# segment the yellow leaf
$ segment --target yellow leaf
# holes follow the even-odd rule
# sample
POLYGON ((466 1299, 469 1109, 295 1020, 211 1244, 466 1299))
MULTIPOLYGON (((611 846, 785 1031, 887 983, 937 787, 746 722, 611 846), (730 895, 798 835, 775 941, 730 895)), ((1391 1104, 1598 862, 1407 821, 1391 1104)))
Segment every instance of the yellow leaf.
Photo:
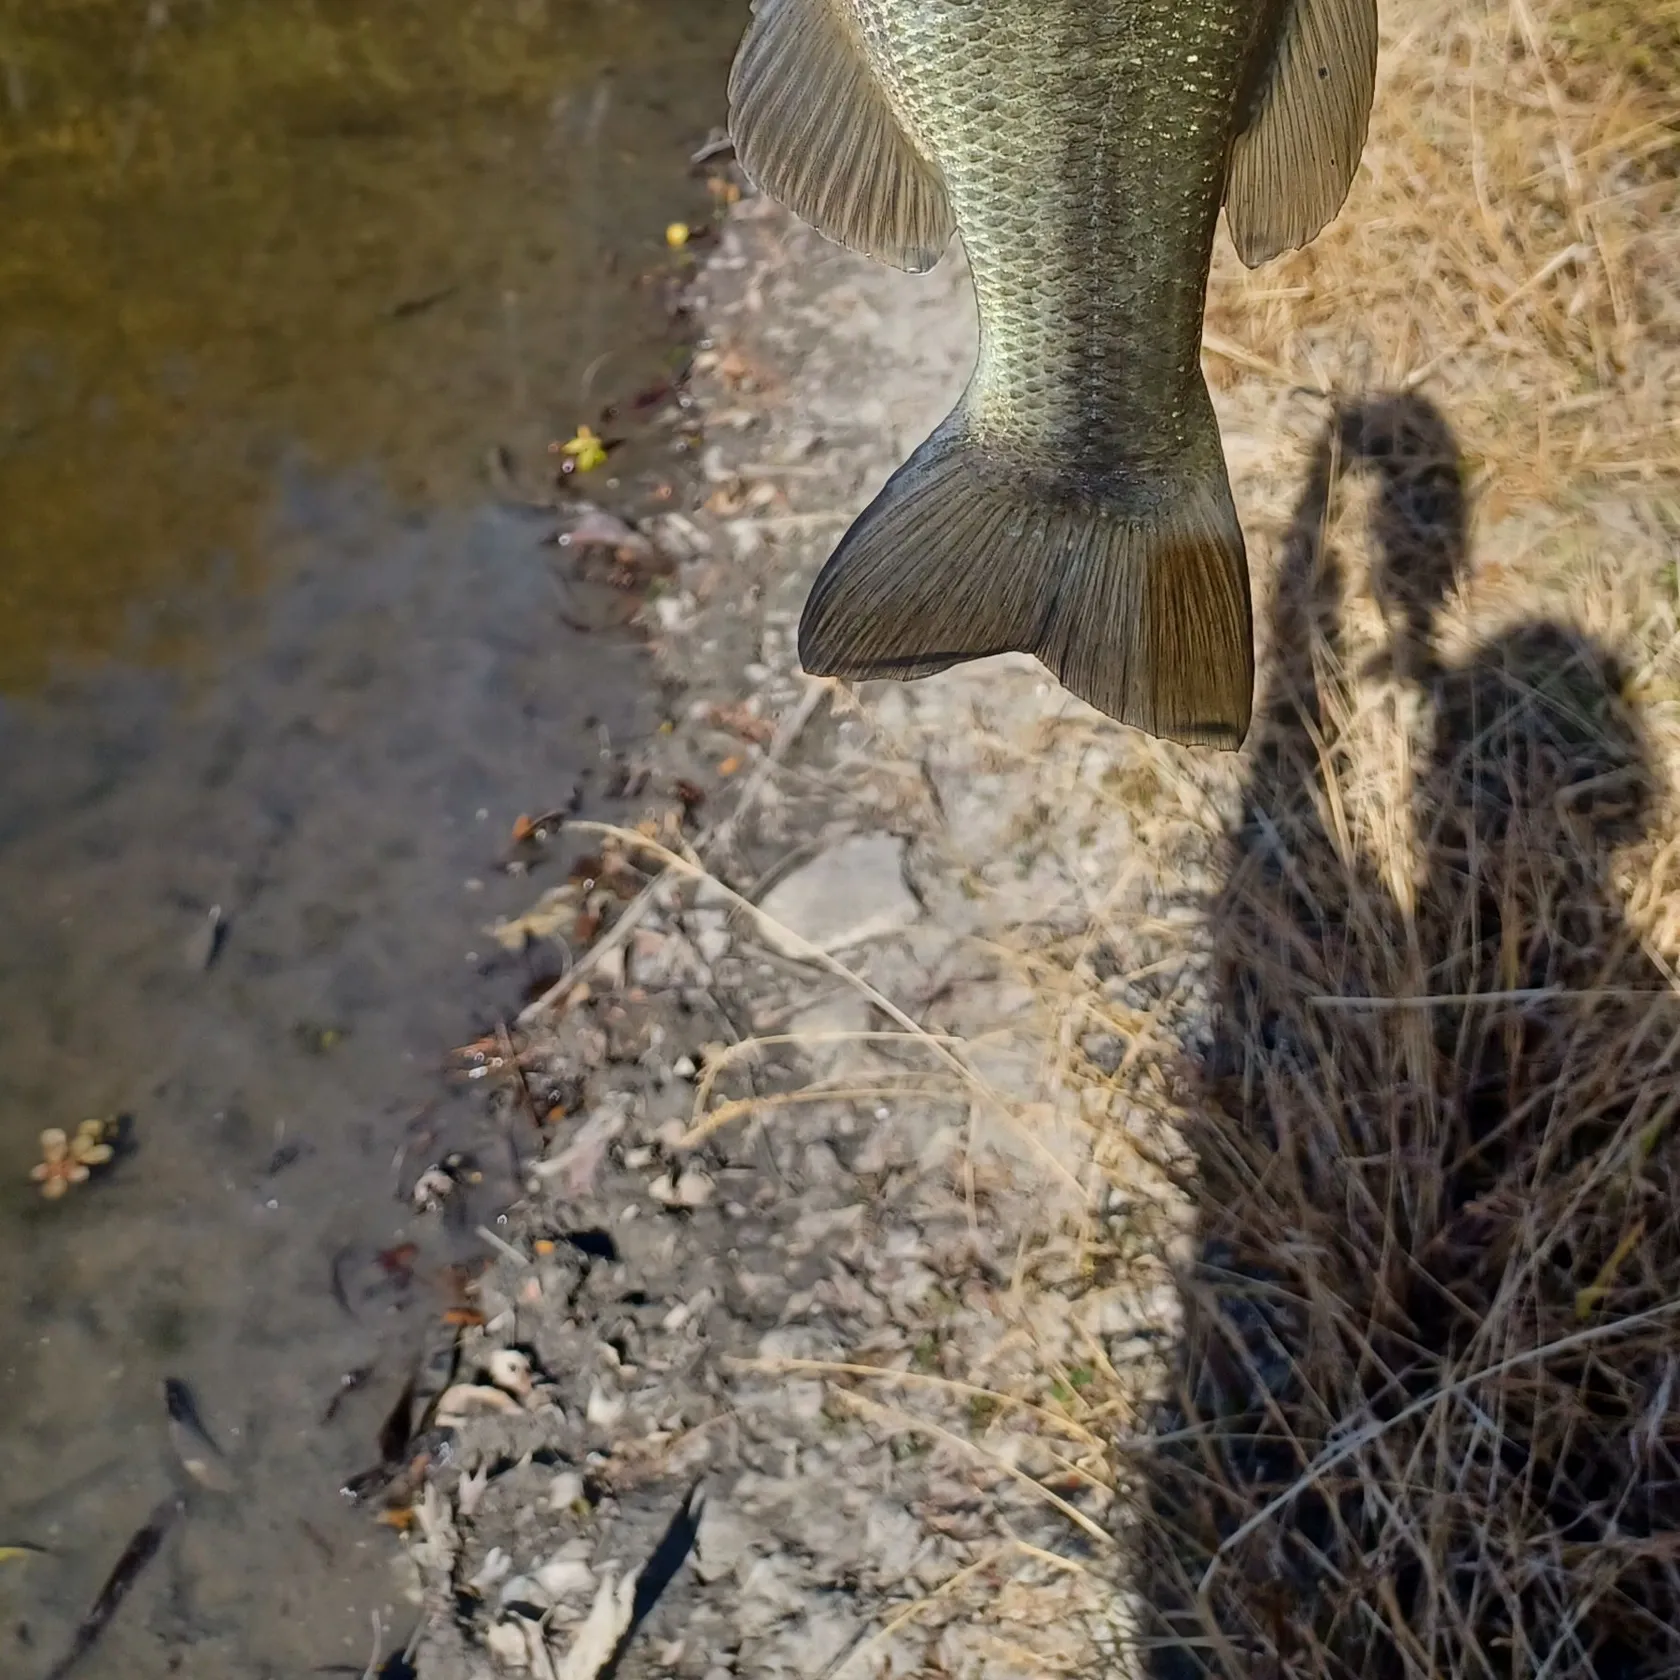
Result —
POLYGON ((665 234, 667 245, 674 249, 681 248, 688 243, 690 236, 690 230, 687 224, 679 221, 668 225, 665 234))
POLYGON ((561 453, 573 462, 575 471, 588 472, 602 465, 607 459, 607 452, 600 438, 586 425, 580 425, 575 436, 562 446, 561 453))

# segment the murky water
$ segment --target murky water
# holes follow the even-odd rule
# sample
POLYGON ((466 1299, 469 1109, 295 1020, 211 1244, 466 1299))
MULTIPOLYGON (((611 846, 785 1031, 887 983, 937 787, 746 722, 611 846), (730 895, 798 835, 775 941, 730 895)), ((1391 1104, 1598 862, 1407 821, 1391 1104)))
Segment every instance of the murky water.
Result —
MULTIPOLYGON (((390 1538, 336 1491, 367 1464, 425 1313, 428 1269, 470 1240, 495 1174, 463 1229, 415 1215, 392 1194, 421 1163, 473 1133, 475 1107, 440 1077, 443 1053, 513 1006, 531 975, 483 934, 541 885, 496 872, 513 817, 572 797, 609 811, 614 764, 657 714, 635 646, 570 628, 541 522, 495 501, 483 465, 498 446, 534 470, 546 444, 659 374, 675 342, 659 301, 666 222, 705 212, 685 156, 721 114, 723 75, 745 11, 735 0, 152 0, 0 0, 0 1277, 0 1543, 32 1541, 51 1555, 0 1564, 0 1673, 44 1673, 172 1473, 160 1389, 166 1375, 188 1380, 242 1477, 235 1496, 200 1496, 81 1670, 89 1675, 280 1676, 366 1662, 376 1610, 403 1635, 413 1611, 393 1602, 390 1538), (27 1180, 42 1127, 127 1113, 135 1146, 106 1177, 48 1203, 27 1180), (414 1289, 397 1291, 371 1256, 411 1237, 423 1244, 414 1289), (228 915, 226 943, 208 970, 188 952, 212 904, 228 915), (322 1425, 342 1373, 373 1363, 372 1378, 322 1425)), ((666 470, 652 438, 614 457, 613 470, 666 470)))

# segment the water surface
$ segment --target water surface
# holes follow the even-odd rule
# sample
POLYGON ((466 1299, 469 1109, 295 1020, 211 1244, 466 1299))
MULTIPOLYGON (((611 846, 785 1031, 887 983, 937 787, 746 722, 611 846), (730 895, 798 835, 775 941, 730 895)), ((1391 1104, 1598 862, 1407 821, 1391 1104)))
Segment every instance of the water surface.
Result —
MULTIPOLYGON (((171 1483, 160 1384, 185 1378, 240 1469, 238 1495, 200 1498, 85 1665, 86 1675, 289 1675, 366 1660, 374 1611, 405 1633, 413 1612, 393 1599, 390 1537, 336 1493, 366 1463, 432 1297, 428 1269, 473 1240, 395 1199, 423 1157, 481 1140, 476 1105, 440 1077, 445 1051, 515 1004, 531 973, 483 934, 542 885, 496 872, 514 816, 571 799, 608 811, 616 770, 657 718, 659 699, 633 643, 574 630, 543 524, 486 481, 486 457, 502 450, 526 487, 540 484, 546 444, 661 375, 679 341, 663 306, 666 222, 706 212, 686 158, 714 122, 743 7, 706 0, 361 0, 200 0, 194 4, 0 0, 0 776, 0 1542, 31 1540, 53 1555, 0 1567, 0 1673, 47 1670, 133 1530, 171 1483), (27 1180, 42 1127, 130 1114, 136 1148, 109 1176, 48 1204, 27 1180), (413 1290, 386 1289, 374 1252, 414 1236, 423 1250, 413 1290), (212 904, 228 915, 226 945, 207 971, 188 952, 212 904), (320 1420, 343 1372, 374 1363, 374 1374, 325 1427, 320 1420)), ((613 457, 614 474, 680 471, 657 431, 613 457)))

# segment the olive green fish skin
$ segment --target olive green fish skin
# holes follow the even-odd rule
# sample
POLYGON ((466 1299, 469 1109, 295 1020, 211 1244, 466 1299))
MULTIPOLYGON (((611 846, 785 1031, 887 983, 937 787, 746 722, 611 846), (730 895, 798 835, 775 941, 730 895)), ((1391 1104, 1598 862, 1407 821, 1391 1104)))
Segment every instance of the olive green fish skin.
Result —
POLYGON ((1189 475, 1224 474, 1199 361, 1207 277, 1231 143, 1248 91, 1269 61, 1277 11, 1268 0, 848 0, 871 59, 905 130, 942 175, 972 270, 981 321, 981 348, 965 407, 967 435, 996 460, 1077 495, 1081 481, 1101 479, 1110 498, 1132 485, 1142 514, 1189 475))
POLYGON ((1070 692, 1122 723, 1189 745, 1240 746, 1253 715, 1253 618, 1246 549, 1199 360, 1206 282, 1222 203, 1238 255, 1249 267, 1310 240, 1338 211, 1356 170, 1376 79, 1376 0, 754 0, 753 22, 730 77, 731 124, 742 165, 761 187, 840 244, 917 273, 934 266, 955 231, 966 247, 982 325, 977 368, 961 403, 904 462, 841 538, 812 584, 799 626, 799 660, 813 676, 915 680, 1008 650, 1032 654, 1070 692))

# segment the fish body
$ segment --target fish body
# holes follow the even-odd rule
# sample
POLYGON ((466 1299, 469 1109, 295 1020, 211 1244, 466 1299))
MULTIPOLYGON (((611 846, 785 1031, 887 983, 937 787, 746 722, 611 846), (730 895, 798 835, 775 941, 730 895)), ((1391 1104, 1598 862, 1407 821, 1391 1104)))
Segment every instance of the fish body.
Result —
POLYGON ((1206 285, 1221 205, 1240 253, 1251 265, 1310 239, 1340 208, 1362 148, 1376 70, 1375 0, 759 0, 731 78, 731 122, 743 168, 767 191, 838 242, 914 272, 934 266, 955 230, 962 232, 982 326, 976 366, 963 400, 847 532, 815 583, 801 623, 800 657, 812 674, 914 678, 1002 650, 1034 653, 1073 691, 1118 719, 1171 738, 1233 748, 1247 731, 1253 692, 1252 618, 1246 557, 1199 357, 1206 285))
POLYGON ((165 1404, 171 1444, 182 1466, 194 1480, 214 1492, 230 1493, 236 1490, 238 1481, 223 1452, 212 1438, 203 1422, 191 1391, 183 1381, 171 1378, 164 1383, 165 1404))

